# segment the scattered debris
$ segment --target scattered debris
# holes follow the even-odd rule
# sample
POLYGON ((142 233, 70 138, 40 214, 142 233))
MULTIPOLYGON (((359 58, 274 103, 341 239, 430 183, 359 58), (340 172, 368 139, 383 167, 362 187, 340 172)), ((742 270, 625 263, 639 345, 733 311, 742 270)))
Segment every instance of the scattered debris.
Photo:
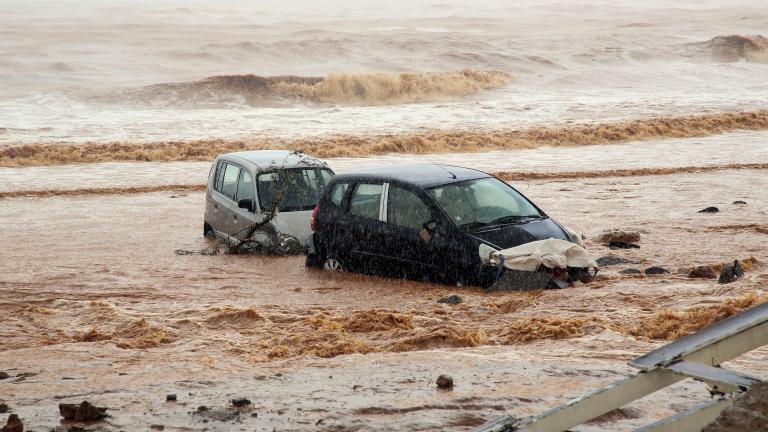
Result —
POLYGON ((5 403, 0 403, 0 414, 4 414, 8 412, 9 410, 9 406, 5 403))
POLYGON ((199 413, 207 411, 209 411, 209 408, 207 406, 203 405, 202 405, 198 407, 196 411, 199 413))
POLYGON ((22 423, 17 414, 10 414, 5 425, 0 430, 0 432, 23 432, 24 428, 22 423))
POLYGON ((741 200, 736 200, 738 201, 735 201, 731 204, 740 205, 747 205, 747 203, 746 202, 741 200))
POLYGON ((701 266, 697 266, 689 271, 687 277, 689 278, 710 279, 714 279, 718 278, 718 274, 716 268, 710 265, 705 265, 701 266))
POLYGON ((670 272, 662 267, 655 266, 649 268, 645 270, 645 274, 650 275, 658 275, 667 273, 671 273, 670 272))
POLYGON ((621 241, 613 241, 615 242, 610 242, 608 245, 610 249, 625 249, 640 248, 640 246, 634 243, 627 242, 621 241))
POLYGON ((634 268, 629 268, 619 271, 619 273, 624 274, 641 274, 643 273, 639 270, 634 268))
POLYGON ((181 249, 175 250, 175 254, 180 255, 194 255, 211 256, 215 256, 220 254, 219 246, 212 246, 207 248, 196 251, 181 249))
POLYGON ((165 428, 165 426, 163 425, 158 424, 149 425, 151 430, 163 431, 165 428))
POLYGON ((718 283, 725 284, 733 282, 739 279, 744 275, 744 271, 741 265, 738 260, 734 260, 733 265, 724 265, 722 270, 719 276, 718 283))
POLYGON ((235 407, 242 408, 240 407, 245 407, 251 405, 252 403, 249 399, 245 398, 237 398, 231 400, 231 404, 235 407))
POLYGON ((454 305, 461 303, 462 299, 460 296, 456 295, 450 295, 450 296, 442 298, 437 301, 437 303, 440 303, 454 305))
POLYGON ((61 416, 68 420, 79 421, 90 421, 101 420, 109 416, 106 412, 108 408, 104 407, 97 407, 86 401, 84 401, 80 404, 67 404, 63 403, 59 404, 59 409, 61 416))
POLYGON ((622 242, 631 243, 640 241, 640 232, 633 230, 611 229, 603 231, 595 237, 595 241, 602 244, 607 244, 615 242, 622 242))
POLYGON ((709 206, 711 207, 708 207, 698 211, 698 213, 715 213, 719 212, 719 208, 713 206, 709 206))
POLYGON ((1 371, 0 372, 0 380, 9 378, 10 376, 7 372, 1 371))
POLYGON ((169 402, 176 402, 177 400, 177 395, 175 394, 168 394, 166 397, 166 401, 169 402))
POLYGON ((596 262, 600 267, 620 264, 633 263, 631 260, 625 258, 610 256, 605 256, 597 259, 596 262))
POLYGON ((437 388, 445 390, 452 389, 454 385, 453 379, 452 377, 448 375, 442 374, 437 378, 436 382, 437 388))

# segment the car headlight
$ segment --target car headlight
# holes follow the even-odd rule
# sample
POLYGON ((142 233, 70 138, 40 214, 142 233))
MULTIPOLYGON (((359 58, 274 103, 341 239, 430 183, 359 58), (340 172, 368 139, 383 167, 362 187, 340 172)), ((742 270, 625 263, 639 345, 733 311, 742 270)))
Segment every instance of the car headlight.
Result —
POLYGON ((571 238, 575 244, 582 247, 584 246, 582 240, 581 235, 572 230, 567 227, 564 227, 565 230, 571 238))
POLYGON ((498 251, 498 250, 484 243, 480 243, 478 251, 482 264, 491 264, 491 254, 498 251))

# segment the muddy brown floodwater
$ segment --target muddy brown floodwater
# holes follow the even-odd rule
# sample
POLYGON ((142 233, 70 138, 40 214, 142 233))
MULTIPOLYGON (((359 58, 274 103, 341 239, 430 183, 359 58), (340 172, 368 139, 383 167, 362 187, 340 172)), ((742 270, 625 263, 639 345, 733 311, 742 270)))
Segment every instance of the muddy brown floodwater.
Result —
MULTIPOLYGON (((12 376, 0 382, 0 396, 32 431, 60 426, 57 403, 88 401, 111 408, 106 430, 145 430, 151 425, 163 425, 166 430, 465 430, 502 414, 532 415, 629 373, 626 361, 665 342, 689 316, 673 313, 694 309, 718 312, 763 301, 768 293, 768 206, 764 195, 768 182, 765 171, 744 169, 673 175, 527 182, 514 184, 558 220, 591 238, 603 228, 629 227, 642 230, 641 249, 612 251, 589 240, 585 243, 594 256, 619 256, 638 263, 605 267, 598 282, 564 289, 530 293, 502 292, 487 294, 474 287, 463 288, 304 269, 302 257, 175 255, 175 249, 199 250, 210 245, 201 235, 204 194, 198 192, 15 198, 0 201, 0 368, 12 376), (689 279, 677 269, 754 257, 744 279, 725 286, 708 279, 689 279), (619 274, 626 267, 642 268, 663 266, 671 272, 657 277, 619 274), (453 375, 454 391, 437 391, 433 381, 442 373, 453 375), (232 397, 248 397, 254 404, 238 411, 227 408, 232 397), (455 307, 436 303, 439 297, 458 293, 464 301, 455 307), (649 332, 662 312, 669 330, 649 332), (711 204, 722 210, 715 214, 696 213, 711 204), (178 395, 178 402, 164 402, 170 392, 178 395), (211 410, 197 412, 202 404, 211 410)), ((576 430, 628 430, 702 401, 708 396, 702 384, 686 381, 576 430)), ((768 349, 763 348, 731 362, 730 366, 768 379, 768 349)))

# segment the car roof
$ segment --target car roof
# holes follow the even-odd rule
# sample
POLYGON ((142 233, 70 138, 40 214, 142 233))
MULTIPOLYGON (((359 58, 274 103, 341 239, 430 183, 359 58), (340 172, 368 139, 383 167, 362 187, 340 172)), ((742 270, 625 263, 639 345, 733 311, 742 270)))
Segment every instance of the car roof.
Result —
POLYGON ((354 180, 394 180, 415 185, 426 188, 469 180, 492 177, 492 176, 484 172, 468 168, 448 165, 428 164, 430 165, 406 165, 387 167, 367 168, 344 173, 336 176, 333 181, 354 180))
POLYGON ((299 154, 286 150, 253 150, 228 153, 220 155, 217 159, 229 160, 254 167, 259 170, 267 170, 273 168, 283 168, 287 169, 311 166, 325 166, 326 164, 319 160, 311 156, 304 154, 299 154))

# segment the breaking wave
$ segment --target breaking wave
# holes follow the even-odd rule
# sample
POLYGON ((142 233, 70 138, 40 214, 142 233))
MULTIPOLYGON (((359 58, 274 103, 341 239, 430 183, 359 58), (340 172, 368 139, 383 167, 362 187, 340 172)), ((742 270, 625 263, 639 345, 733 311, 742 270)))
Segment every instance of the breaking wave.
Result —
POLYGON ((700 50, 713 60, 720 62, 734 62, 743 60, 748 61, 764 63, 768 63, 768 39, 760 35, 742 36, 744 35, 728 35, 726 36, 718 36, 704 42, 692 44, 695 48, 700 50))
POLYGON ((382 105, 450 100, 506 85, 512 80, 512 75, 498 71, 479 71, 467 69, 453 72, 418 73, 414 72, 387 73, 332 74, 324 78, 318 77, 282 76, 266 77, 255 75, 226 75, 209 77, 201 81, 158 84, 141 88, 124 90, 106 95, 95 97, 96 101, 112 103, 131 103, 156 107, 195 108, 230 107, 244 104, 252 106, 278 106, 300 102, 348 105, 382 105))
POLYGON ((577 146, 618 143, 659 138, 682 138, 707 136, 741 129, 758 130, 768 129, 768 109, 748 112, 732 112, 691 116, 653 118, 614 123, 584 124, 558 128, 540 126, 521 129, 466 131, 437 130, 402 134, 367 135, 338 135, 288 140, 277 138, 267 138, 256 140, 237 140, 209 139, 193 141, 170 141, 147 143, 118 142, 69 145, 55 144, 28 144, 0 149, 0 166, 6 167, 118 161, 209 161, 223 153, 246 150, 281 149, 298 149, 317 157, 362 157, 390 153, 418 154, 456 152, 475 152, 532 148, 543 146, 577 146))

